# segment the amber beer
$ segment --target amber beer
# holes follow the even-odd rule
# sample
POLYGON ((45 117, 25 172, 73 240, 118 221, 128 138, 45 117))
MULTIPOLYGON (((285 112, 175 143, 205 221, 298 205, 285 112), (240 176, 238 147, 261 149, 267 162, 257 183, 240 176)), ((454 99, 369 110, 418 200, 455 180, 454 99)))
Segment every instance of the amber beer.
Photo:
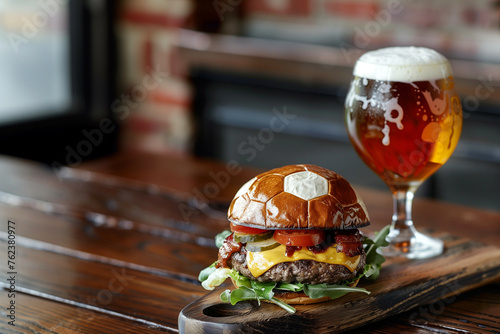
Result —
MULTIPOLYGON (((346 124, 351 141, 357 152, 367 165, 379 175, 392 189, 415 188, 448 160, 458 143, 462 126, 462 113, 460 101, 455 91, 452 73, 448 61, 443 57, 423 57, 427 63, 423 64, 420 56, 414 64, 411 55, 398 59, 367 59, 358 61, 354 70, 354 76, 345 105, 346 124)), ((390 53, 386 58, 392 58, 390 53)))

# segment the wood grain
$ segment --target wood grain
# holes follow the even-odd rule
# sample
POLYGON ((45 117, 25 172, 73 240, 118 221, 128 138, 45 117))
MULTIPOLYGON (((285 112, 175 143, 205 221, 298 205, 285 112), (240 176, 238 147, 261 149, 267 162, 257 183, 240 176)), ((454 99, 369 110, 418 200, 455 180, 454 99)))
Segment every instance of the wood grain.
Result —
MULTIPOLYGON (((197 281, 198 272, 217 259, 217 247, 206 247, 193 243, 187 242, 175 234, 156 236, 135 231, 131 229, 119 229, 102 226, 95 226, 84 220, 75 218, 70 220, 63 216, 54 216, 32 209, 0 204, 0 223, 15 218, 18 244, 26 247, 59 252, 71 256, 86 258, 90 261, 113 263, 117 260, 122 261, 122 265, 134 269, 183 280, 197 281)), ((7 240, 7 224, 0 224, 0 239, 7 240)))
POLYGON ((142 152, 129 152, 125 154, 117 154, 111 159, 104 159, 87 163, 72 169, 63 169, 61 175, 66 178, 81 178, 87 180, 94 180, 120 187, 137 189, 157 193, 175 196, 188 200, 198 196, 203 197, 210 201, 222 203, 229 203, 239 188, 247 181, 262 171, 256 169, 242 166, 234 162, 224 163, 182 155, 161 155, 142 152), (213 194, 210 188, 217 189, 213 194))
MULTIPOLYGON (((461 236, 472 240, 476 240, 500 247, 500 212, 496 211, 490 211, 428 199, 416 197, 413 204, 412 217, 416 225, 417 229, 438 229, 444 231, 448 231, 454 235, 461 236)), ((370 229, 377 230, 390 223, 392 214, 392 208, 393 202, 389 191, 385 192, 360 187, 356 187, 364 201, 371 219, 370 229)))
MULTIPOLYGON (((225 164, 209 161, 180 156, 174 157, 147 154, 127 155, 123 154, 98 161, 84 164, 72 170, 68 177, 92 180, 97 184, 102 183, 114 184, 125 189, 144 189, 155 188, 157 194, 181 193, 183 197, 194 197, 193 189, 201 189, 205 185, 213 181, 213 171, 219 172, 225 169, 225 164), (199 181, 198 186, 193 183, 192 177, 199 181), (182 180, 178 182, 169 179, 182 180)), ((434 228, 438 226, 445 231, 453 231, 454 235, 466 237, 495 245, 500 246, 500 212, 494 211, 489 211, 422 198, 418 194, 414 201, 413 218, 418 228, 434 228)), ((377 230, 390 223, 392 212, 392 198, 389 190, 383 192, 366 188, 356 183, 356 180, 349 180, 361 195, 367 207, 371 220, 371 230, 377 230)), ((222 203, 229 202, 241 185, 264 170, 244 168, 242 172, 231 177, 230 184, 222 190, 220 196, 215 198, 220 208, 222 203)), ((226 207, 222 204, 223 221, 226 207)))
MULTIPOLYGON (((356 328, 409 310, 418 306, 427 304, 444 306, 455 301, 457 295, 486 284, 491 283, 500 278, 500 248, 486 245, 476 242, 439 233, 438 236, 445 241, 446 252, 440 257, 423 260, 392 259, 385 264, 380 277, 375 282, 359 284, 371 292, 369 296, 358 294, 349 294, 340 299, 325 303, 312 305, 298 305, 296 314, 289 315, 275 305, 265 304, 258 307, 252 302, 243 303, 232 311, 231 306, 218 300, 221 288, 189 305, 181 312, 179 326, 181 332, 198 333, 225 330, 233 332, 270 332, 297 333, 340 332, 356 328)), ((419 320, 418 312, 412 320, 419 320)))
POLYGON ((113 187, 109 185, 86 182, 79 180, 67 180, 59 181, 55 173, 37 164, 15 159, 0 159, 0 174, 5 175, 16 175, 16 177, 8 177, 0 179, 0 202, 31 208, 49 213, 61 214, 84 219, 96 225, 104 225, 109 227, 133 229, 146 233, 159 235, 164 234, 170 234, 202 244, 213 244, 212 237, 227 225, 227 220, 224 214, 218 213, 216 217, 210 216, 185 202, 180 202, 168 197, 127 189, 113 187))
MULTIPOLYGON (((113 312, 150 322, 156 325, 175 330, 177 326, 177 317, 182 307, 205 293, 202 287, 196 284, 151 274, 105 263, 93 262, 78 258, 47 251, 43 251, 17 246, 16 253, 16 289, 22 292, 36 296, 61 301, 65 303, 77 303, 95 308, 97 312, 107 313, 113 312)), ((7 288, 5 275, 8 271, 6 261, 0 261, 0 270, 1 274, 0 287, 7 288)), ((0 241, 0 249, 6 250, 6 242, 0 241)))
POLYGON ((497 333, 500 326, 500 281, 486 286, 450 297, 450 303, 438 301, 435 303, 424 305, 394 317, 356 329, 354 333, 361 334, 386 333, 460 333, 497 333))
MULTIPOLYGON (((228 227, 224 211, 227 202, 241 185, 260 171, 245 168, 230 178, 230 184, 221 188, 205 207, 196 201, 196 190, 203 191, 205 185, 215 182, 213 176, 228 169, 225 164, 182 156, 139 155, 119 155, 79 166, 75 173, 59 179, 51 168, 19 159, 0 157, 0 204, 0 235, 0 239, 6 239, 6 219, 16 219, 19 269, 19 301, 27 317, 19 318, 23 325, 15 333, 63 332, 76 333, 178 331, 177 319, 181 309, 206 293, 195 280, 198 270, 215 260, 217 250, 213 246, 213 235, 228 227), (120 291, 109 295, 106 290, 117 271, 123 270, 135 278, 120 291), (189 209, 187 217, 182 215, 181 206, 189 209), (95 318, 88 322, 88 314, 94 314, 95 318), (88 310, 80 315, 75 310, 88 310)), ((497 282, 466 293, 459 293, 451 304, 446 303, 444 311, 431 317, 411 316, 419 307, 354 330, 353 333, 363 333, 498 332, 500 290, 497 282)), ((500 213, 481 210, 416 198, 414 216, 417 226, 446 231, 499 246, 500 213)), ((390 220, 392 203, 389 192, 382 192, 356 187, 364 199, 373 223, 366 230, 376 231, 390 220)), ((412 275, 419 278, 419 288, 433 289, 427 282, 427 269, 420 271, 421 262, 416 261, 417 268, 411 270, 412 275)), ((346 296, 342 299, 342 313, 349 314, 351 307, 365 304, 346 296)), ((224 308, 217 305, 209 311, 210 319, 219 313, 234 314, 235 307, 224 308)), ((297 314, 310 316, 299 320, 309 326, 315 326, 314 313, 306 310, 297 314)), ((387 269, 393 289, 397 290, 401 274, 387 269)), ((448 238, 448 255, 453 255, 461 239, 448 238)), ((5 287, 6 262, 0 261, 0 286, 5 287)), ((431 302, 415 295, 401 305, 412 302, 423 304, 431 302)), ((469 275, 474 265, 457 272, 460 277, 469 275)), ((445 276, 435 284, 446 287, 451 277, 445 276)), ((450 264, 445 261, 431 271, 449 269, 450 264)), ((286 331, 281 322, 267 326, 272 329, 286 331)), ((245 303, 238 312, 243 315, 249 310, 245 303)), ((471 246, 467 253, 476 256, 476 246, 471 246)), ((0 332, 7 332, 2 324, 5 319, 0 319, 0 332)), ((487 274, 482 284, 494 279, 487 274)), ((480 284, 475 280, 467 282, 473 287, 480 284)), ((392 307, 385 303, 374 310, 392 307)), ((275 305, 266 305, 270 311, 276 311, 275 305)), ((5 242, 0 242, 0 250, 5 251, 5 242)), ((412 285, 403 285, 408 290, 412 285)), ((0 303, 5 301, 3 294, 0 303)))
MULTIPOLYGON (((19 306, 16 316, 15 326, 9 325, 8 318, 4 316, 0 317, 0 332, 4 334, 16 334, 20 333, 29 334, 41 334, 50 333, 65 334, 88 333, 98 334, 127 333, 147 334, 148 333, 176 333, 176 330, 156 326, 146 323, 141 323, 139 319, 129 319, 116 315, 106 314, 83 308, 33 296, 17 292, 15 301, 19 306)), ((1 299, 0 306, 3 311, 6 308, 8 299, 1 299)))

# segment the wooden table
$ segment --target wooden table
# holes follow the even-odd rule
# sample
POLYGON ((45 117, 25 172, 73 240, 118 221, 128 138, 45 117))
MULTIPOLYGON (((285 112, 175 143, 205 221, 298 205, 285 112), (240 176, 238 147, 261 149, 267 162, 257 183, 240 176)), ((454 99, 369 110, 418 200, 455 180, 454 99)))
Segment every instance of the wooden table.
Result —
MULTIPOLYGON (((115 156, 56 172, 49 167, 26 161, 5 157, 0 157, 0 241, 3 258, 0 262, 1 281, 0 333, 133 333, 178 332, 178 313, 188 304, 206 293, 197 281, 198 272, 213 261, 217 254, 212 237, 228 226, 223 210, 238 188, 259 171, 232 164, 224 164, 187 157, 135 154, 115 156), (7 251, 10 239, 10 246, 15 246, 15 256, 7 251)), ((500 281, 460 295, 442 310, 427 315, 424 308, 409 311, 356 330, 355 333, 500 333, 500 281)), ((428 200, 416 199, 413 217, 420 227, 450 231, 457 236, 465 236, 475 240, 498 245, 500 233, 500 213, 486 211, 428 200)), ((388 193, 358 187, 372 219, 372 231, 382 227, 390 219, 392 202, 388 193)))

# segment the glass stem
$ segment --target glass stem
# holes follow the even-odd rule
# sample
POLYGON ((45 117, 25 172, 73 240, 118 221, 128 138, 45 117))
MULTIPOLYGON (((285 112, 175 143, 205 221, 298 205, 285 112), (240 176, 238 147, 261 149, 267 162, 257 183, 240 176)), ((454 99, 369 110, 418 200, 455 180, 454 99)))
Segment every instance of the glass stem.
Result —
POLYGON ((414 193, 412 191, 404 189, 405 190, 395 190, 393 193, 393 212, 391 230, 399 230, 399 235, 401 236, 406 235, 410 236, 413 229, 412 212, 412 202, 414 197, 414 193))

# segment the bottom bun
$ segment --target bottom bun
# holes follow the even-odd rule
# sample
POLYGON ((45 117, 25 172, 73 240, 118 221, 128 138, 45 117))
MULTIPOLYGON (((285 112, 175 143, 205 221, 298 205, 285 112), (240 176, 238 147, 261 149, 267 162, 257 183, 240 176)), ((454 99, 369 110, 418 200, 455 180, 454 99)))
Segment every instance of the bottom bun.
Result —
MULTIPOLYGON (((287 304, 292 305, 302 305, 319 303, 324 302, 331 300, 331 298, 327 296, 322 297, 314 299, 309 297, 303 292, 276 291, 276 289, 273 297, 287 304)), ((355 287, 358 283, 359 279, 352 283, 347 286, 351 287, 355 287)), ((231 278, 233 285, 237 288, 239 287, 235 283, 235 281, 231 278)), ((262 301, 269 302, 268 300, 264 300, 262 301)))
MULTIPOLYGON (((324 302, 331 300, 331 297, 326 296, 319 298, 313 299, 309 297, 303 292, 285 292, 277 291, 274 295, 275 298, 287 304, 292 305, 302 305, 319 303, 324 302)), ((267 300, 263 300, 267 302, 267 300)))

